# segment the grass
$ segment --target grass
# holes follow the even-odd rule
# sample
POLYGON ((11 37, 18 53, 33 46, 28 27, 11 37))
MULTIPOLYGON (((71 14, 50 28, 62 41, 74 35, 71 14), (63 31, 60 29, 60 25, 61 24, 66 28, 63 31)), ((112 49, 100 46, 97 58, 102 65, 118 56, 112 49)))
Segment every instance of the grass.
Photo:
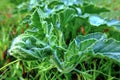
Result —
MULTIPOLYGON (((109 61, 104 60, 106 59, 98 59, 98 60, 94 58, 86 58, 86 60, 80 62, 80 65, 75 66, 78 67, 79 67, 80 71, 75 69, 76 72, 71 75, 69 73, 64 75, 56 70, 56 69, 49 70, 44 69, 45 64, 44 64, 37 62, 30 62, 14 61, 15 59, 7 54, 7 50, 9 47, 13 38, 22 32, 24 28, 24 25, 22 28, 19 24, 22 18, 23 17, 19 14, 13 14, 14 10, 14 9, 16 6, 16 4, 10 3, 10 0, 0 0, 0 67, 3 67, 1 68, 0 69, 0 79, 9 80, 15 80, 19 79, 24 80, 31 79, 36 80, 40 78, 42 79, 40 80, 57 80, 55 79, 64 80, 70 80, 70 75, 71 77, 72 75, 71 80, 108 80, 119 80, 120 76, 120 69, 119 64, 109 61), (44 70, 44 72, 41 72, 41 70, 44 70), (115 77, 119 77, 117 78, 115 77)), ((120 0, 98 0, 93 0, 93 4, 94 3, 97 5, 104 6, 112 10, 111 11, 110 13, 101 14, 101 16, 105 17, 106 16, 111 19, 113 18, 120 19, 120 4, 119 6, 120 0)), ((49 67, 50 69, 50 66, 49 67)))
POLYGON ((1 0, 0 3, 0 37, 1 35, 0 40, 0 60, 1 66, 2 66, 4 62, 4 58, 6 54, 6 50, 8 49, 10 45, 12 40, 13 40, 14 37, 23 32, 25 28, 24 29, 24 25, 23 27, 19 25, 20 22, 24 16, 25 15, 18 14, 20 13, 14 14, 16 6, 16 4, 10 2, 10 0, 1 0))

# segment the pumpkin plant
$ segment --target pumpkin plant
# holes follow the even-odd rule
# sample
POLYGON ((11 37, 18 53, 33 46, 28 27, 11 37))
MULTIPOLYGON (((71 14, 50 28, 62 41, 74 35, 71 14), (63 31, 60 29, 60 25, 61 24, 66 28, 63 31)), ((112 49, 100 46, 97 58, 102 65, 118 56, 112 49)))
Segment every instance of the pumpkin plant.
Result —
MULTIPOLYGON (((30 15, 26 16, 22 22, 22 24, 29 23, 29 29, 28 29, 22 34, 17 36, 13 41, 8 53, 23 62, 29 63, 30 62, 35 63, 39 63, 34 67, 31 68, 37 68, 37 73, 39 73, 40 74, 32 78, 38 79, 45 80, 51 79, 54 80, 63 80, 61 79, 70 80, 76 79, 89 80, 87 79, 93 80, 100 79, 101 75, 105 76, 103 79, 115 79, 120 78, 120 77, 113 77, 106 76, 107 73, 106 74, 104 65, 105 66, 102 62, 106 61, 110 61, 115 64, 119 66, 120 68, 120 38, 117 36, 120 36, 119 28, 120 26, 120 21, 114 20, 108 20, 100 17, 99 14, 104 12, 108 12, 109 10, 105 8, 96 6, 96 5, 90 3, 73 0, 72 1, 66 0, 67 1, 61 0, 52 0, 48 1, 46 0, 44 1, 36 0, 36 3, 32 5, 30 12, 30 15), (114 31, 118 35, 110 34, 114 31), (89 63, 89 60, 91 60, 91 63, 89 63), (77 77, 73 78, 73 75, 77 77), (95 70, 95 68, 98 69, 99 70, 95 70), (101 69, 104 69, 103 72, 101 69), (99 71, 100 68, 101 71, 99 71), (88 68, 86 67, 89 66, 88 68), (88 69, 93 69, 91 70, 88 69), (48 76, 45 75, 50 75, 48 76)), ((120 72, 116 73, 112 72, 114 73, 110 75, 120 75, 120 72)))

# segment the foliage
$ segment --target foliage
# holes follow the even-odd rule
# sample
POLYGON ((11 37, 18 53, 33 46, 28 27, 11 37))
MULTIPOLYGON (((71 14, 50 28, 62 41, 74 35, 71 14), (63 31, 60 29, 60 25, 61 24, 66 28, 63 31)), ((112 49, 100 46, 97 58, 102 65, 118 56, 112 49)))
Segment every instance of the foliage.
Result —
MULTIPOLYGON (((8 53, 18 59, 20 59, 20 62, 15 63, 18 65, 26 65, 26 70, 28 70, 27 75, 36 73, 34 74, 37 74, 28 76, 32 79, 37 79, 46 80, 50 79, 57 80, 57 79, 62 80, 62 79, 69 80, 77 79, 88 80, 88 79, 93 80, 100 79, 102 75, 103 79, 117 79, 120 72, 117 73, 113 72, 108 72, 106 68, 107 68, 108 66, 112 71, 112 67, 109 67, 110 64, 110 66, 114 65, 118 67, 120 67, 120 38, 116 37, 116 35, 110 35, 114 28, 115 34, 119 34, 120 21, 103 19, 98 15, 103 12, 108 12, 109 10, 105 8, 96 6, 93 4, 74 0, 70 2, 69 0, 64 1, 62 0, 57 1, 53 0, 47 1, 42 1, 36 0, 36 2, 32 2, 32 0, 30 0, 31 6, 30 5, 25 7, 23 11, 21 7, 19 11, 25 12, 30 14, 23 19, 22 23, 23 25, 27 23, 28 23, 30 27, 22 34, 15 38, 13 41, 8 53), (110 76, 106 75, 110 73, 110 76), (104 63, 107 62, 109 63, 104 63), (72 77, 75 76, 77 77, 72 77)), ((21 74, 21 68, 17 68, 20 72, 21 74)), ((26 2, 27 6, 28 2, 26 2)), ((23 73, 27 73, 25 72, 23 71, 23 73)), ((18 75, 20 74, 15 74, 18 75)))

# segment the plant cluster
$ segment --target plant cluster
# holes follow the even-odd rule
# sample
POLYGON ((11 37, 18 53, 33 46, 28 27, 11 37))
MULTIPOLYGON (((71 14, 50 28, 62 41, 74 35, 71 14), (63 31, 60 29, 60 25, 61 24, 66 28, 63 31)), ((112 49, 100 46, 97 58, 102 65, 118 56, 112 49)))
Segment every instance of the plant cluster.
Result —
MULTIPOLYGON (((31 13, 25 17, 21 23, 23 24, 23 25, 27 23, 30 27, 22 34, 18 36, 14 39, 10 48, 8 52, 11 55, 20 60, 17 64, 24 65, 26 71, 25 72, 27 77, 32 79, 49 80, 98 80, 115 79, 115 80, 119 79, 120 71, 120 42, 119 33, 120 21, 114 20, 110 20, 104 19, 99 16, 99 14, 104 12, 108 12, 109 10, 105 8, 96 6, 96 5, 90 3, 78 1, 76 0, 69 1, 69 0, 36 0, 37 1, 30 0, 30 2, 25 4, 24 10, 28 9, 25 11, 31 13), (116 68, 118 70, 113 70, 116 68), (29 3, 29 6, 25 6, 28 5, 29 3)), ((23 11, 21 7, 19 11, 23 11)))

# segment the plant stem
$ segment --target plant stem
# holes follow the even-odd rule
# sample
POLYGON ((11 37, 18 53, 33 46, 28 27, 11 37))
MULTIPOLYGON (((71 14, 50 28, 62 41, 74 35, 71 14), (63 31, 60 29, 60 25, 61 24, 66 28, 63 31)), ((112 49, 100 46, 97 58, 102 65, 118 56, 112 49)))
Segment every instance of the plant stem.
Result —
POLYGON ((9 66, 21 60, 19 59, 14 61, 13 61, 0 68, 0 71, 9 66))
POLYGON ((63 68, 59 59, 57 55, 56 50, 53 54, 53 60, 55 64, 58 68, 58 69, 61 73, 63 70, 63 68))

